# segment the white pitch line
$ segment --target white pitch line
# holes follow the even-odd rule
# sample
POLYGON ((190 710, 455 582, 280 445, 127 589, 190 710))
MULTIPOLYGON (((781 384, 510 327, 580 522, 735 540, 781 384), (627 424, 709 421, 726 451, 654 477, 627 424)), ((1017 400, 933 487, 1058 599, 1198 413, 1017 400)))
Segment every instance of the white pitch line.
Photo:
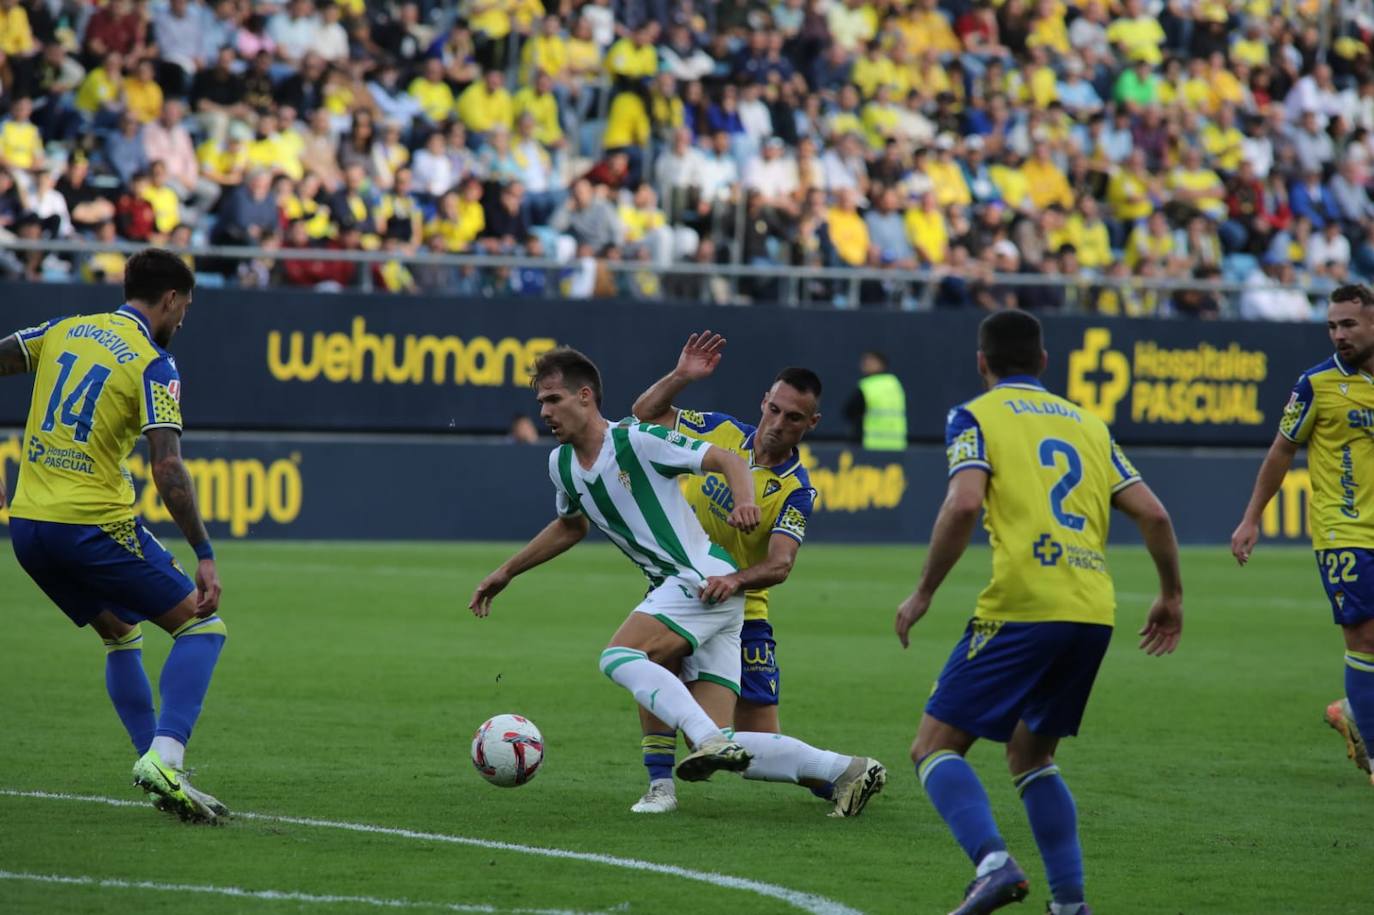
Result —
MULTIPOLYGON (((234 818, 239 819, 329 829, 481 848, 557 859, 572 860, 687 879, 726 889, 739 890, 778 900, 813 915, 863 915, 859 911, 835 900, 752 879, 611 855, 526 845, 448 834, 435 833, 349 822, 236 811, 234 818)), ((118 807, 147 807, 144 803, 107 797, 9 789, 0 789, 0 796, 95 803, 118 807)))
POLYGON ((378 908, 434 910, 485 915, 595 915, 560 909, 501 909, 488 905, 422 901, 350 895, 323 895, 281 890, 249 890, 238 887, 195 884, 179 884, 74 875, 40 874, 0 870, 0 880, 115 889, 146 890, 183 893, 196 893, 275 902, 288 902, 333 905, 368 906, 378 908))

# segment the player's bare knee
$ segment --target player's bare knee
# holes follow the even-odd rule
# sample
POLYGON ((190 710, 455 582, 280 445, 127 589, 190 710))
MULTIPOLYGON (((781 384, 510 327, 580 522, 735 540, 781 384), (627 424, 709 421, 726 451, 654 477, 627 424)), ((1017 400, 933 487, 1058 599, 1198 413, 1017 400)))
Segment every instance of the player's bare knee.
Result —
POLYGON ((1366 620, 1358 624, 1343 626, 1343 634, 1347 650, 1365 653, 1374 653, 1374 620, 1366 620))
POLYGON ((91 628, 105 643, 121 641, 136 629, 135 625, 126 622, 108 611, 104 611, 89 623, 91 628))

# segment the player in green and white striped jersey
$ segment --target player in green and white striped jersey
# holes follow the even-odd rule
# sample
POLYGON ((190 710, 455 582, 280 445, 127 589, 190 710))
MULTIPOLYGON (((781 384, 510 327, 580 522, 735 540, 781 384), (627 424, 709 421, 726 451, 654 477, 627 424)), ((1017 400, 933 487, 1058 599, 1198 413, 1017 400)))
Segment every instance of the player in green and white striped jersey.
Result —
MULTIPOLYGON (((542 417, 562 444, 550 455, 550 474, 556 490, 557 518, 477 587, 469 606, 478 617, 489 615, 492 599, 519 574, 566 551, 582 539, 593 522, 647 575, 652 591, 621 626, 599 659, 602 671, 666 723, 682 730, 696 750, 677 766, 678 777, 687 781, 704 780, 717 770, 743 772, 753 756, 721 730, 677 676, 662 666, 692 654, 701 668, 737 687, 739 676, 739 639, 744 603, 742 594, 714 604, 700 598, 705 579, 735 571, 727 552, 713 545, 688 507, 674 478, 681 474, 720 473, 741 492, 753 492, 749 466, 736 455, 653 425, 633 423, 611 424, 600 414, 601 384, 595 364, 577 351, 560 347, 536 362, 534 380, 542 417)), ((760 511, 751 499, 737 502, 729 523, 750 531, 759 523, 760 511)))
POLYGON ((837 781, 852 761, 850 757, 819 749, 780 734, 747 732, 728 736, 722 729, 732 724, 741 671, 740 640, 744 603, 742 592, 716 601, 706 583, 736 571, 729 554, 709 540, 673 479, 682 474, 721 473, 737 496, 728 523, 747 532, 760 523, 751 472, 745 460, 729 450, 633 419, 613 425, 600 414, 601 386, 597 368, 581 353, 562 347, 544 355, 534 365, 534 384, 544 420, 562 444, 550 455, 550 475, 556 490, 557 518, 478 586, 469 605, 478 617, 489 615, 492 599, 519 574, 562 553, 582 539, 593 522, 648 576, 652 588, 601 653, 600 668, 612 681, 629 690, 643 708, 686 735, 695 750, 676 766, 679 779, 701 781, 717 770, 742 771, 751 779, 797 783, 804 780, 837 781), (672 672, 689 656, 693 682, 690 689, 672 672))

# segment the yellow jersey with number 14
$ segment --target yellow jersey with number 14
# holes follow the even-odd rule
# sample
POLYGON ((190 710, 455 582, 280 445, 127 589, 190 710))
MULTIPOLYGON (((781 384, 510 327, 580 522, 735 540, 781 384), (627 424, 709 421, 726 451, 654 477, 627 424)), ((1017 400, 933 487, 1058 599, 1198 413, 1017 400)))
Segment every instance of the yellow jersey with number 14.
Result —
POLYGON ((1374 467, 1374 377, 1346 366, 1336 355, 1302 374, 1295 385, 1280 422, 1280 433, 1296 444, 1306 444, 1312 491, 1308 500, 1309 524, 1315 550, 1339 548, 1374 548, 1374 485, 1370 481, 1370 469, 1374 467))
MULTIPOLYGON (((755 500, 761 511, 761 523, 752 533, 746 533, 729 526, 727 520, 734 504, 732 493, 723 476, 717 474, 689 477, 684 487, 687 500, 710 539, 728 552, 742 570, 767 559, 770 538, 775 534, 784 535, 802 543, 816 496, 796 451, 780 465, 769 467, 753 464, 754 427, 723 413, 680 410, 676 426, 677 431, 735 453, 750 463, 755 483, 755 500)), ((746 591, 745 620, 764 620, 768 618, 768 590, 746 591)))
POLYGON ((35 378, 12 516, 34 520, 90 525, 108 524, 133 518, 135 493, 125 462, 140 435, 154 427, 181 430, 180 381, 173 358, 155 343, 143 316, 125 306, 115 312, 54 320, 16 333, 35 378))
POLYGON ((975 468, 988 472, 984 522, 993 552, 992 580, 977 600, 976 618, 1017 622, 1065 621, 1113 625, 1116 598, 1105 555, 1112 495, 1141 480, 1102 422, 1067 400, 1049 393, 1031 376, 1007 378, 985 394, 949 412, 946 435, 950 475, 975 468))

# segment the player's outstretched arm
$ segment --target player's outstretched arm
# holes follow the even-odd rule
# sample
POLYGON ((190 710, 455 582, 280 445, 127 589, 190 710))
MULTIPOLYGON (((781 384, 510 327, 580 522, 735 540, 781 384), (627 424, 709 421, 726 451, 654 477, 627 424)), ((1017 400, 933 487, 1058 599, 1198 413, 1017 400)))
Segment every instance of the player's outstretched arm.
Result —
POLYGON ((1299 446, 1279 432, 1272 444, 1258 472, 1252 493, 1241 520, 1231 539, 1231 552, 1241 566, 1246 564, 1258 540, 1261 520, 1265 508, 1280 488, 1297 452, 1299 446))
POLYGON ((11 334, 0 341, 0 376, 27 373, 29 364, 24 349, 17 334, 11 334))
POLYGON ((469 609, 479 618, 489 615, 493 599, 518 575, 561 554, 582 540, 588 532, 589 522, 584 514, 557 517, 527 543, 528 544, 480 582, 469 603, 469 609))
POLYGON ((689 337, 672 372, 660 379, 638 397, 632 406, 632 412, 639 420, 672 428, 676 426, 678 408, 673 405, 674 400, 690 383, 711 376, 720 360, 727 339, 707 329, 689 337))
POLYGON ((198 509, 193 483, 182 459, 180 430, 168 428, 154 428, 147 431, 153 480, 156 488, 170 514, 197 555, 198 561, 196 576, 197 616, 208 616, 218 609, 222 589, 219 581, 208 534, 198 509))
POLYGON ((1140 648, 1153 656, 1171 653, 1179 644, 1183 622, 1182 601, 1183 597, 1178 544, 1168 511, 1146 484, 1138 481, 1113 495, 1113 506, 1124 513, 1136 523, 1157 570, 1160 591, 1147 616, 1147 620, 1139 633, 1142 637, 1140 648))
POLYGON ((710 446, 702 461, 702 471, 721 473, 725 478, 734 499, 734 506, 727 523, 738 529, 751 533, 761 521, 761 512, 755 501, 754 481, 748 465, 741 457, 724 449, 710 446))
POLYGON ((933 527, 928 553, 916 590, 899 607, 893 627, 904 649, 908 646, 910 628, 926 614, 938 588, 966 550, 979 516, 987 489, 988 472, 979 468, 968 468, 960 471, 950 478, 946 496, 933 527))

